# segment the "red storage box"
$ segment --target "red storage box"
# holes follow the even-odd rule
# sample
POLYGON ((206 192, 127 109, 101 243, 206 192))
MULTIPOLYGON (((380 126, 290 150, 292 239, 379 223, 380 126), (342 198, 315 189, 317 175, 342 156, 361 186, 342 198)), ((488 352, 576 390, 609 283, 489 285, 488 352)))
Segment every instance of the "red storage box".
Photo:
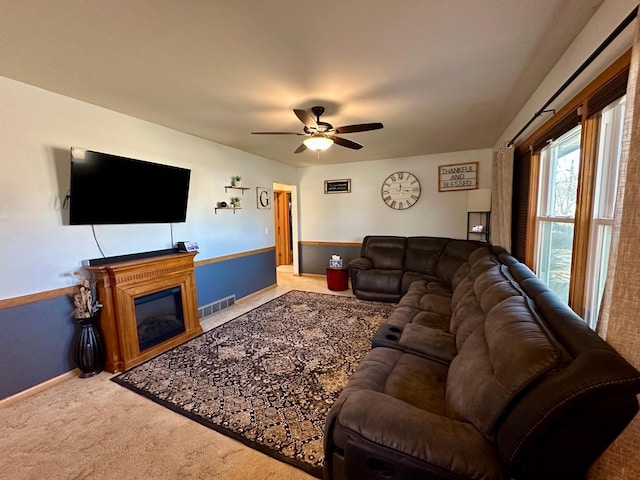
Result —
POLYGON ((339 291, 348 290, 348 267, 327 267, 326 270, 327 283, 330 290, 339 291))

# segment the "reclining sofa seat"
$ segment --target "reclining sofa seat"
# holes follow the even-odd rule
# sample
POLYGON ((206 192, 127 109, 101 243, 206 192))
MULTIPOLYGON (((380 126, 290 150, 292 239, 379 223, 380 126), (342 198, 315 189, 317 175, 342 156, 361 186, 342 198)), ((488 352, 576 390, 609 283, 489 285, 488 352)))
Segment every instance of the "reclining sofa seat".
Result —
POLYGON ((459 266, 467 260, 472 251, 488 244, 482 242, 433 237, 365 236, 362 243, 361 256, 348 264, 354 296, 360 299, 390 302, 398 302, 407 291, 412 283, 417 280, 425 280, 446 290, 451 292, 451 279, 459 266))
POLYGON ((587 469, 637 413, 640 373, 607 344, 525 266, 502 249, 485 244, 481 249, 470 247, 466 262, 452 262, 449 287, 437 276, 414 280, 398 306, 373 340, 373 346, 329 412, 325 430, 325 479, 330 480, 353 479, 585 479, 587 469), (449 320, 447 314, 444 298, 449 300, 449 320))
POLYGON ((359 299, 397 302, 401 296, 401 289, 406 243, 406 237, 380 236, 378 237, 365 237, 362 244, 361 257, 350 262, 349 267, 353 291, 359 299), (370 238, 376 239, 369 242, 370 238))

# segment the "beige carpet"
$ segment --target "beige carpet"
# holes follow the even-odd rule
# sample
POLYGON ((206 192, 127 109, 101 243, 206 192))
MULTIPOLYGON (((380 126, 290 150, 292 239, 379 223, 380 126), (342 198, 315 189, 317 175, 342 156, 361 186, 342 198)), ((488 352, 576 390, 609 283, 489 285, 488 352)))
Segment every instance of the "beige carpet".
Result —
POLYGON ((375 333, 392 312, 393 304, 366 301, 348 297, 295 290, 287 293, 115 377, 115 382, 201 424, 239 440, 249 446, 295 466, 322 479, 324 429, 328 411, 371 346, 372 339, 375 333))
MULTIPOLYGON (((0 409, 0 479, 118 479, 243 479, 312 480, 311 476, 294 467, 287 465, 167 409, 110 381, 111 374, 104 373, 88 379, 73 378, 40 393, 0 409)), ((205 331, 292 289, 351 295, 350 291, 332 292, 327 289, 324 277, 307 276, 294 277, 285 269, 278 269, 278 287, 226 309, 202 322, 205 331)))

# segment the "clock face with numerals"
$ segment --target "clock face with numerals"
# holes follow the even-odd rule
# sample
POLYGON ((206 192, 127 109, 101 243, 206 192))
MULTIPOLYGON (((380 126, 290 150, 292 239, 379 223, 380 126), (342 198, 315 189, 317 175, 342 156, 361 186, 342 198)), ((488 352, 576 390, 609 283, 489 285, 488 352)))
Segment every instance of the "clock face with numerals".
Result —
POLYGON ((386 205, 397 210, 403 210, 412 207, 419 199, 421 192, 421 187, 417 178, 411 173, 401 171, 389 175, 383 182, 381 190, 381 196, 386 205))

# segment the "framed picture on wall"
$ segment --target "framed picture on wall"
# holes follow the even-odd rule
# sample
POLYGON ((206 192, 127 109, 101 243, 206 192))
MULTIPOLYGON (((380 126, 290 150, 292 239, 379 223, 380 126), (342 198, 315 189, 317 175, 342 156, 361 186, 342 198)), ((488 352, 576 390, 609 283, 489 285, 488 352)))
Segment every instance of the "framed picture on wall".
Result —
POLYGON ((271 189, 266 187, 256 187, 257 209, 271 209, 271 189))
POLYGON ((478 168, 479 162, 470 162, 468 163, 442 165, 438 167, 439 182, 438 191, 440 192, 466 190, 476 189, 478 184, 478 168))
POLYGON ((324 194, 341 193, 351 193, 351 179, 339 179, 337 180, 324 180, 324 194))

